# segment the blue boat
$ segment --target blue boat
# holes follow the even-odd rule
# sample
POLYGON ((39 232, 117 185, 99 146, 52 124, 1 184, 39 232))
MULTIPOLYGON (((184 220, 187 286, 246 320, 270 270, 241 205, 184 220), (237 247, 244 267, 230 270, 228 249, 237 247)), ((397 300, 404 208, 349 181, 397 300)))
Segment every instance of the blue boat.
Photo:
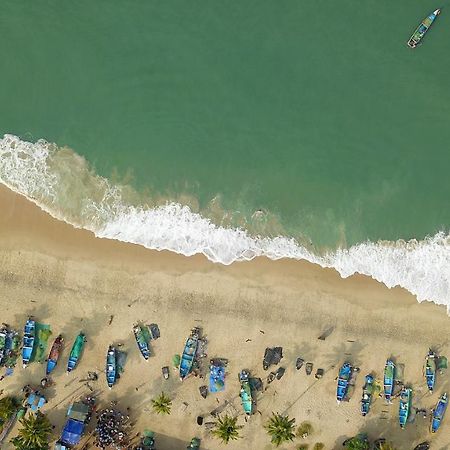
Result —
POLYGON ((2 328, 0 331, 0 367, 3 363, 3 361, 5 357, 7 349, 7 338, 8 332, 7 328, 2 328))
POLYGON ((399 423, 401 428, 404 429, 407 423, 410 413, 411 407, 412 393, 412 389, 408 388, 403 388, 400 394, 399 413, 399 423))
POLYGON ((26 368, 30 362, 31 357, 33 352, 35 339, 35 321, 30 317, 27 321, 24 328, 24 332, 22 352, 23 367, 26 368))
POLYGON ((47 360, 46 373, 46 375, 48 375, 53 371, 57 364, 63 344, 64 339, 63 339, 62 335, 59 335, 55 340, 52 346, 49 356, 47 360))
POLYGON ((253 401, 250 383, 249 378, 249 372, 245 370, 242 370, 239 375, 240 384, 241 384, 240 394, 242 406, 244 411, 246 415, 251 415, 253 411, 253 401))
POLYGON ((209 388, 210 392, 222 392, 225 388, 225 366, 218 361, 212 360, 210 367, 209 388))
POLYGON ((117 353, 115 347, 109 346, 107 354, 106 363, 106 376, 108 387, 111 389, 116 382, 117 378, 117 353))
POLYGON ((393 394, 395 381, 396 366, 392 360, 387 360, 385 367, 384 374, 384 394, 386 401, 390 402, 393 394))
POLYGON ((430 349, 426 358, 425 368, 424 373, 425 371, 425 376, 428 389, 430 393, 433 393, 435 383, 436 379, 436 362, 437 358, 435 352, 434 352, 430 349))
POLYGON ((350 380, 352 372, 352 368, 351 363, 344 363, 339 372, 337 384, 337 395, 336 395, 338 403, 344 400, 347 394, 350 380))
POLYGON ((444 393, 440 398, 432 414, 431 428, 430 432, 434 433, 438 430, 442 422, 448 403, 448 397, 447 393, 444 393))
POLYGON ((133 331, 137 345, 142 355, 145 360, 148 360, 151 355, 149 344, 147 336, 150 333, 143 328, 144 326, 140 324, 136 324, 133 328, 133 331))
POLYGON ((194 328, 186 342, 181 359, 180 368, 180 379, 183 380, 191 373, 196 355, 198 345, 199 337, 199 332, 198 328, 194 328))
POLYGON ((362 416, 366 416, 369 412, 374 388, 374 378, 371 374, 367 374, 365 378, 365 383, 363 388, 363 392, 361 402, 361 412, 362 416))

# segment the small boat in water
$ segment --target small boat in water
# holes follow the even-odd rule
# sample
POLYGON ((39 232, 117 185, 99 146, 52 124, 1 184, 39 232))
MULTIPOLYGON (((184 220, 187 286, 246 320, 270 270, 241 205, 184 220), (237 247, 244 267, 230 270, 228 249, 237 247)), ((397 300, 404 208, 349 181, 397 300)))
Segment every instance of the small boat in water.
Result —
POLYGON ((431 432, 434 433, 438 430, 442 422, 446 409, 448 405, 448 397, 447 393, 444 393, 440 398, 436 406, 433 411, 432 415, 431 426, 431 432))
POLYGON ((145 360, 148 360, 151 354, 148 339, 146 335, 150 334, 145 330, 143 325, 139 324, 137 324, 133 327, 133 331, 137 345, 142 355, 145 360))
POLYGON ((384 374, 384 393, 385 399, 389 402, 390 402, 393 394, 394 388, 395 378, 395 374, 396 368, 394 362, 391 360, 387 360, 385 367, 384 374))
POLYGON ((437 357, 435 353, 430 349, 426 358, 425 366, 424 370, 426 379, 427 386, 430 393, 433 393, 435 383, 436 379, 436 363, 437 357))
POLYGON ((80 332, 75 341, 73 345, 70 353, 67 367, 67 371, 68 373, 75 369, 77 365, 85 344, 86 340, 84 333, 80 332))
POLYGON ((22 353, 23 367, 26 368, 30 361, 33 351, 34 347, 36 328, 35 330, 36 325, 35 320, 30 317, 27 321, 24 328, 23 345, 22 349, 22 353))
POLYGON ((241 385, 240 394, 242 404, 245 415, 251 415, 253 411, 253 402, 250 383, 249 378, 249 372, 245 370, 242 370, 239 375, 239 380, 241 385))
POLYGON ((414 32, 406 44, 411 48, 416 48, 423 38, 441 11, 440 9, 437 9, 430 14, 430 15, 425 18, 414 32))
POLYGON ((350 380, 352 372, 352 367, 350 363, 346 362, 340 369, 337 382, 337 393, 336 397, 338 402, 339 403, 344 400, 347 394, 350 380))
POLYGON ((107 354, 106 363, 106 378, 108 386, 111 389, 116 382, 117 378, 117 352, 114 346, 109 346, 107 354))
POLYGON ((361 412, 362 416, 366 416, 369 412, 374 388, 374 378, 371 374, 367 374, 365 378, 365 383, 363 387, 363 390, 361 402, 361 412))
POLYGON ((199 328, 194 328, 191 332, 191 334, 187 340, 185 345, 181 359, 180 368, 180 379, 183 380, 191 373, 196 355, 199 339, 199 328))
POLYGON ((53 371, 56 366, 63 346, 63 342, 64 340, 61 334, 55 340, 51 348, 47 362, 46 371, 46 375, 48 375, 53 371))
POLYGON ((410 414, 411 408, 412 393, 412 389, 408 388, 403 388, 400 394, 399 415, 399 423, 401 428, 404 429, 407 423, 410 414))

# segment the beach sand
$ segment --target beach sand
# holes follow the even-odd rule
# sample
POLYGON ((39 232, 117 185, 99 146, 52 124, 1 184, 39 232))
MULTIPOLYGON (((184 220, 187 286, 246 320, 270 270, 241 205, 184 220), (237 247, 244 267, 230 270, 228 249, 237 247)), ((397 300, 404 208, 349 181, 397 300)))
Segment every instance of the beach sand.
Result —
MULTIPOLYGON (((403 381, 414 386, 414 407, 432 408, 441 392, 450 390, 448 373, 438 377, 436 392, 432 396, 427 392, 422 373, 424 358, 430 345, 450 357, 450 323, 444 308, 428 303, 418 304, 414 297, 402 289, 390 289, 362 275, 342 280, 337 273, 307 263, 287 260, 273 261, 264 258, 226 266, 211 263, 201 256, 186 257, 166 252, 151 251, 135 245, 95 238, 92 234, 53 219, 30 202, 5 188, 0 188, 0 320, 21 329, 28 315, 34 315, 39 322, 50 324, 54 337, 61 332, 66 340, 66 349, 53 377, 56 384, 48 390, 48 403, 43 409, 55 427, 55 438, 62 427, 66 410, 71 401, 90 391, 82 381, 89 371, 104 371, 106 351, 110 343, 122 343, 128 357, 124 373, 113 390, 108 390, 103 372, 92 386, 99 394, 100 407, 115 399, 122 409, 129 407, 135 433, 148 429, 155 430, 157 449, 184 449, 193 436, 201 438, 201 448, 213 450, 224 447, 196 422, 197 415, 203 415, 206 422, 213 420, 208 413, 229 403, 223 411, 239 415, 242 439, 228 444, 229 449, 272 449, 263 425, 272 412, 288 413, 299 425, 304 419, 312 423, 315 431, 307 443, 323 442, 326 449, 340 448, 344 438, 365 430, 372 437, 388 437, 400 449, 410 449, 419 442, 430 438, 433 449, 444 449, 450 442, 450 417, 446 417, 441 430, 432 437, 428 431, 429 419, 417 418, 402 431, 398 425, 398 400, 388 406, 383 399, 377 397, 366 419, 358 412, 364 376, 372 371, 381 380, 386 359, 392 356, 401 369, 403 381), (229 359, 225 391, 202 399, 197 389, 208 380, 192 377, 181 383, 173 369, 169 381, 162 380, 161 366, 171 365, 172 355, 181 353, 188 334, 193 326, 200 326, 208 340, 208 358, 220 357, 229 359), (257 413, 246 421, 240 404, 238 374, 244 367, 265 381, 268 373, 262 370, 262 357, 267 346, 283 346, 284 357, 280 365, 286 368, 286 374, 257 396, 257 413), (132 334, 132 324, 138 320, 159 325, 162 337, 153 344, 154 355, 147 363, 140 356, 132 334), (339 366, 347 360, 360 367, 348 401, 338 405, 335 398, 336 378, 339 366), (87 344, 79 366, 71 375, 65 375, 65 367, 70 346, 79 330, 86 332, 87 344), (173 399, 172 415, 160 417, 153 412, 150 403, 162 390, 173 399), (295 360, 299 356, 326 371, 321 381, 295 369, 295 360), (317 338, 324 332, 330 333, 324 341, 317 338)), ((45 372, 45 366, 34 362, 25 371, 19 362, 13 375, 0 382, 4 394, 17 394, 26 383, 38 384, 45 372)), ((295 449, 303 440, 297 439, 279 449, 295 449)))

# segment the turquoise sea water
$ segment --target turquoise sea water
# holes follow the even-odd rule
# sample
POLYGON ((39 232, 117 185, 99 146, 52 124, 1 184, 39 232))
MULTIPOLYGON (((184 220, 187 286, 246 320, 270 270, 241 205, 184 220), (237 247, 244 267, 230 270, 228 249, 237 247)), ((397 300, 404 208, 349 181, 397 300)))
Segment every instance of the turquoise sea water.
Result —
MULTIPOLYGON (((55 171, 59 185, 65 186, 57 202, 42 186, 32 188, 17 180, 30 179, 30 166, 5 163, 2 182, 28 195, 58 217, 108 236, 137 242, 152 248, 176 248, 161 241, 175 237, 159 234, 157 246, 149 228, 145 237, 136 237, 148 223, 142 218, 124 234, 127 224, 122 213, 119 230, 106 234, 105 218, 85 217, 87 192, 98 203, 104 194, 95 174, 130 186, 141 194, 126 197, 136 206, 145 203, 151 206, 169 201, 185 202, 214 224, 250 230, 250 235, 292 237, 315 255, 370 242, 416 239, 420 241, 450 227, 449 193, 450 141, 450 60, 448 56, 450 37, 450 13, 444 5, 416 0, 354 2, 347 0, 236 2, 208 1, 96 1, 65 2, 61 1, 4 1, 1 20, 0 131, 34 143, 41 138, 71 150, 33 166, 35 171, 55 171), (405 44, 418 22, 438 6, 444 10, 418 50, 410 50, 405 44), (85 157, 86 166, 76 155, 85 157)), ((178 251, 190 254, 201 251, 228 264, 234 258, 221 258, 222 247, 208 241, 211 235, 202 235, 200 250, 183 251, 182 244, 194 240, 183 226, 173 226, 174 233, 180 238, 178 251)), ((355 268, 392 285, 403 283, 374 273, 377 259, 383 273, 388 270, 377 255, 368 268, 355 268)), ((449 273, 445 273, 442 288, 449 288, 449 273)), ((39 153, 38 147, 32 147, 29 159, 39 153)), ((275 256, 293 256, 282 249, 275 256)), ((7 152, 2 157, 5 162, 11 155, 7 152)), ((35 183, 45 179, 36 174, 35 183)), ((173 221, 179 212, 172 211, 173 221)))

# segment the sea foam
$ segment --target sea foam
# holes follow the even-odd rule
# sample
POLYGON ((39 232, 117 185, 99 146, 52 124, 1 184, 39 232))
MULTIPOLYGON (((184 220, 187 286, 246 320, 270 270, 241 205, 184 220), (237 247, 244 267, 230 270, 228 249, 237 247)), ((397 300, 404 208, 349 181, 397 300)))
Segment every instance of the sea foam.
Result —
POLYGON ((92 231, 97 237, 113 239, 138 244, 150 249, 168 250, 188 256, 201 253, 214 262, 228 265, 236 261, 250 260, 258 256, 265 256, 274 260, 282 258, 302 259, 329 268, 334 268, 343 278, 357 273, 369 276, 390 287, 401 286, 415 295, 419 302, 429 300, 445 306, 450 314, 450 236, 442 232, 423 240, 366 242, 322 255, 315 254, 292 238, 280 236, 271 238, 251 235, 245 229, 219 227, 186 206, 176 203, 157 206, 137 201, 130 193, 128 187, 114 184, 94 172, 85 159, 68 149, 60 148, 43 140, 33 143, 24 141, 13 135, 5 135, 0 141, 0 181, 11 189, 25 196, 54 217, 77 227, 92 231))

